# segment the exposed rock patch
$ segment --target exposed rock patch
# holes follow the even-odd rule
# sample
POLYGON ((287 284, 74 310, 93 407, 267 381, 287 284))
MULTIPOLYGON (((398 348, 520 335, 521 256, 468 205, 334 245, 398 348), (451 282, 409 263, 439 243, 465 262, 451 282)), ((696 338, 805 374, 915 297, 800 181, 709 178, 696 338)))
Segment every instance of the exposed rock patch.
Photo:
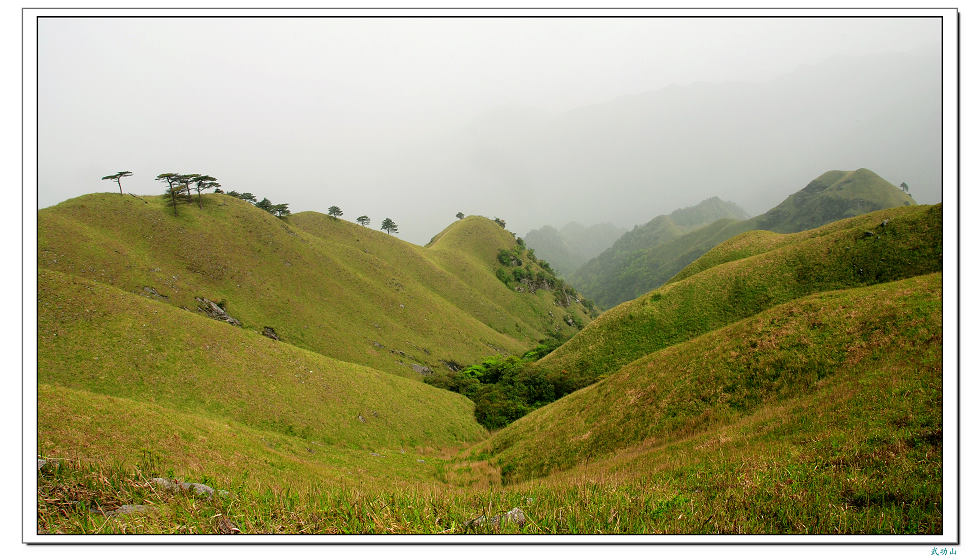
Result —
MULTIPOLYGON (((185 491, 191 492, 198 496, 213 497, 216 491, 211 487, 207 485, 199 483, 191 483, 157 477, 150 479, 150 482, 159 488, 166 491, 174 493, 185 491)), ((227 496, 229 492, 222 490, 217 491, 219 496, 227 496)))
POLYGON ((143 294, 154 299, 163 300, 168 300, 169 296, 161 294, 154 288, 150 286, 143 286, 143 294))
POLYGON ((195 297, 196 301, 198 301, 198 309, 213 319, 223 321, 236 326, 242 326, 241 322, 227 314, 224 309, 214 302, 206 298, 200 297, 195 297))
POLYGON ((514 524, 522 528, 526 522, 526 517, 523 511, 517 507, 507 512, 494 516, 488 520, 485 515, 471 520, 467 523, 467 527, 477 527, 490 526, 497 530, 509 524, 514 524))
POLYGON ((154 506, 142 504, 125 504, 105 514, 109 517, 139 513, 149 513, 155 510, 154 506))
POLYGON ((264 326, 262 332, 263 335, 277 341, 281 340, 273 327, 268 326, 264 326))

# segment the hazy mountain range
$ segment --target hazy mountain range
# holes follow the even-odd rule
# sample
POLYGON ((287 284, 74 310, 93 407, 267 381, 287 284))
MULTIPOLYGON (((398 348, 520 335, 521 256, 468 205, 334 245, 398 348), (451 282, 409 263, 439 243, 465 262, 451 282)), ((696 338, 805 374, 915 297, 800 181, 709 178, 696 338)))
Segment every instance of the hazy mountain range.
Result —
MULTIPOLYGON (((525 107, 504 106, 488 113, 444 139, 424 144, 422 152, 408 157, 402 168, 407 185, 422 181, 439 189, 440 198, 452 198, 448 185, 468 185, 467 203, 483 212, 499 215, 526 232, 544 223, 610 223, 625 227, 717 195, 736 203, 752 215, 764 212, 797 190, 797 186, 829 169, 871 168, 894 185, 905 181, 921 203, 940 202, 940 89, 937 81, 911 80, 907 76, 939 73, 939 57, 911 53, 856 57, 840 57, 762 82, 689 83, 556 113, 525 107), (415 158, 426 164, 415 167, 407 164, 415 158)), ((445 211, 450 215, 457 210, 449 203, 445 211)))
POLYGON ((634 298, 661 285, 714 246, 740 233, 752 230, 763 230, 785 233, 796 232, 816 227, 832 221, 890 207, 910 205, 916 203, 908 194, 870 170, 864 168, 853 171, 831 171, 824 173, 768 211, 749 220, 738 206, 712 198, 692 208, 678 210, 666 216, 660 216, 625 234, 610 247, 569 275, 569 280, 587 297, 607 308, 634 298))

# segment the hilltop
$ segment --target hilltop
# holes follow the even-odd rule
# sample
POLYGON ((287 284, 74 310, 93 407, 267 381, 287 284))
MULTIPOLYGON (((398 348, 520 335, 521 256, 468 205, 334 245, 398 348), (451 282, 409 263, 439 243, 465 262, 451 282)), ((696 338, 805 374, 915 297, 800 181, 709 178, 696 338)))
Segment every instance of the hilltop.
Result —
POLYGON ((656 218, 643 227, 643 236, 634 236, 632 231, 625 235, 609 249, 584 265, 571 278, 573 284, 602 307, 608 308, 636 297, 663 284, 687 265, 715 246, 741 233, 758 229, 784 233, 792 233, 814 228, 827 223, 877 210, 915 204, 910 196, 866 168, 853 171, 828 171, 764 214, 752 218, 732 212, 708 214, 697 224, 682 231, 675 227, 677 219, 656 218))
POLYGON ((106 194, 82 196, 39 211, 38 267, 98 282, 196 313, 218 304, 246 330, 260 331, 269 326, 282 342, 327 356, 416 379, 430 371, 455 367, 495 353, 520 353, 548 336, 567 337, 578 329, 570 325, 587 323, 590 316, 580 303, 557 306, 550 292, 520 293, 496 278, 496 252, 518 246, 513 235, 486 218, 472 217, 450 225, 439 237, 444 240, 423 248, 387 234, 318 213, 301 212, 283 221, 239 199, 221 194, 205 195, 203 209, 188 205, 175 218, 158 197, 137 198, 106 194), (467 245, 454 239, 475 239, 467 245))

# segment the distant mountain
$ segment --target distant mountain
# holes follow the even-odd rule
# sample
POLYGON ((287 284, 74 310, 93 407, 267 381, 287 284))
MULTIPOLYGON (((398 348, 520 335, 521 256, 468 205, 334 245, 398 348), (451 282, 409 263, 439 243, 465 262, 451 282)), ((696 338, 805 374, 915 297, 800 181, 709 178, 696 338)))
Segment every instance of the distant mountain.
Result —
POLYGON ((828 171, 812 181, 804 188, 764 214, 750 220, 751 229, 759 229, 782 233, 790 233, 811 229, 838 219, 855 216, 881 209, 914 204, 914 199, 870 170, 862 168, 851 172, 839 171, 828 171))
POLYGON ((570 279, 574 286, 600 306, 608 308, 636 297, 663 284, 714 246, 738 234, 752 230, 765 230, 783 233, 803 231, 837 220, 859 215, 876 210, 916 204, 909 195, 871 171, 863 168, 853 171, 828 171, 812 181, 805 187, 765 213, 750 219, 724 219, 673 236, 670 228, 675 222, 666 223, 663 216, 654 219, 644 227, 648 232, 645 237, 638 239, 623 239, 598 257, 582 266, 570 279))
POLYGON ((540 224, 534 216, 547 206, 549 213, 582 222, 643 223, 654 215, 649 208, 674 209, 717 195, 734 200, 755 216, 773 207, 798 189, 799 177, 814 178, 828 169, 870 168, 894 184, 909 183, 912 195, 922 204, 941 201, 940 146, 941 87, 938 80, 909 79, 913 76, 940 76, 940 58, 928 51, 839 58, 803 67, 770 80, 755 82, 701 82, 677 85, 554 113, 528 110, 497 111, 462 131, 440 154, 438 171, 453 170, 445 179, 426 177, 427 181, 473 182, 476 207, 504 215, 513 223, 540 224), (506 208, 500 200, 520 200, 526 203, 506 208))
POLYGON ((639 288, 631 276, 621 274, 622 270, 628 269, 647 251, 677 238, 697 228, 723 219, 742 220, 748 217, 747 213, 735 204, 713 197, 694 206, 676 210, 670 214, 658 216, 645 224, 623 234, 611 247, 583 265, 575 272, 568 275, 571 283, 587 297, 594 299, 599 305, 606 306, 615 299, 607 294, 631 293, 639 288))
POLYGON ((547 261, 557 272, 566 277, 576 271, 580 266, 612 245, 627 230, 608 223, 586 226, 572 221, 559 230, 549 225, 528 232, 523 238, 529 247, 533 249, 538 257, 547 261))

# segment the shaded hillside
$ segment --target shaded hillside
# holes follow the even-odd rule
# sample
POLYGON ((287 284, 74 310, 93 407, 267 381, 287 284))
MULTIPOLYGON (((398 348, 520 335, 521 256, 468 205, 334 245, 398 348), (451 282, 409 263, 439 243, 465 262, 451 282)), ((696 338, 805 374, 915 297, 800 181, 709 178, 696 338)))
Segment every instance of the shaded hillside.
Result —
POLYGON ((942 206, 904 207, 879 211, 795 234, 782 234, 783 241, 770 250, 708 268, 608 311, 565 344, 535 364, 547 375, 564 379, 573 388, 582 387, 649 353, 708 332, 790 300, 817 292, 878 283, 939 271, 942 267, 942 206))
POLYGON ((573 273, 583 264, 609 247, 626 231, 611 224, 600 224, 589 226, 584 226, 576 222, 571 222, 559 230, 549 225, 528 232, 523 238, 528 246, 533 249, 538 257, 550 263, 557 272, 566 277, 573 273))
POLYGON ((714 246, 743 232, 759 229, 788 233, 809 229, 837 220, 855 216, 876 210, 915 204, 910 196, 866 168, 850 172, 832 171, 825 173, 766 213, 747 220, 725 220, 691 230, 679 232, 671 229, 662 216, 644 226, 649 228, 658 222, 659 235, 619 246, 619 242, 606 252, 583 266, 572 278, 573 283, 586 295, 601 306, 609 307, 634 298, 661 285, 714 246))
POLYGON ((658 216, 645 224, 623 234, 612 246, 581 266, 575 273, 569 275, 570 281, 588 297, 605 308, 619 302, 610 294, 630 293, 636 290, 636 275, 625 270, 636 266, 635 262, 651 249, 665 244, 695 229, 724 219, 737 220, 744 219, 748 215, 735 204, 713 197, 694 206, 676 210, 670 214, 658 216))
MULTIPOLYGON (((208 306, 197 297, 219 304, 247 330, 258 331, 271 326, 281 341, 331 357, 414 378, 454 363, 469 363, 491 353, 520 353, 551 333, 569 334, 577 330, 554 315, 555 303, 548 293, 517 293, 496 279, 494 258, 498 250, 517 246, 513 236, 485 218, 472 217, 449 226, 443 238, 466 235, 478 240, 477 244, 422 248, 375 230, 313 213, 300 213, 284 221, 226 194, 205 195, 203 209, 188 205, 175 218, 158 197, 137 198, 108 195, 88 195, 39 211, 38 266, 107 284, 193 312, 208 306)), ((587 312, 575 302, 561 312, 579 317, 579 325, 588 321, 587 312)))

